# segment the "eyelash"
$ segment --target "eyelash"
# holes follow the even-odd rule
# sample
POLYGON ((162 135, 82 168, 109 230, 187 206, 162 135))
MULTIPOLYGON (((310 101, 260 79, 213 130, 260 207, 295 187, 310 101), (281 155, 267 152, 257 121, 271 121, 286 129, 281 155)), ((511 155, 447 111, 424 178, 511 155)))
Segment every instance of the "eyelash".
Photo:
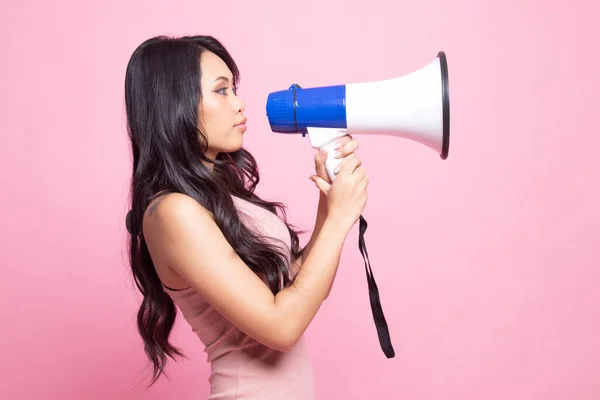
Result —
MULTIPOLYGON (((227 88, 223 88, 216 91, 218 93, 224 95, 226 95, 226 93, 222 93, 222 91, 229 89, 226 87, 227 88)), ((233 87, 233 94, 237 96, 237 89, 238 91, 237 87, 233 87)))

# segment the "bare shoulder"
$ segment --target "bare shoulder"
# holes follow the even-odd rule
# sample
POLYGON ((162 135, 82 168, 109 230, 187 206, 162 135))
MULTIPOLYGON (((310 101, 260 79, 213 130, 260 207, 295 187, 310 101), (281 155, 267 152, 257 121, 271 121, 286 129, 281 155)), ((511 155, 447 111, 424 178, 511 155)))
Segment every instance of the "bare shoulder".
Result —
POLYGON ((180 246, 186 240, 193 225, 204 225, 212 223, 212 214, 191 197, 178 193, 170 193, 161 195, 151 201, 145 211, 142 226, 144 238, 155 268, 162 282, 169 287, 181 288, 189 287, 189 283, 171 267, 172 261, 177 255, 186 250, 180 246), (179 245, 174 246, 177 242, 179 245))
POLYGON ((188 229, 194 225, 202 224, 201 225, 214 223, 213 214, 194 199, 192 197, 179 193, 170 193, 161 196, 152 201, 146 209, 143 221, 143 230, 145 238, 150 238, 158 234, 162 235, 188 229))
MULTIPOLYGON (((194 199, 184 194, 172 193, 160 197, 150 204, 144 218, 143 230, 148 250, 153 260, 164 268, 171 269, 189 285, 195 287, 197 291, 211 298, 216 285, 226 282, 233 277, 245 278, 252 281, 258 278, 240 259, 217 224, 212 213, 194 199), (207 286, 207 282, 212 282, 212 287, 207 286)), ((228 291, 222 285, 219 290, 228 291)))
POLYGON ((180 217, 192 213, 199 213, 208 216, 213 216, 210 212, 190 196, 180 193, 169 193, 160 196, 153 200, 146 209, 144 220, 150 222, 167 218, 168 219, 180 217))

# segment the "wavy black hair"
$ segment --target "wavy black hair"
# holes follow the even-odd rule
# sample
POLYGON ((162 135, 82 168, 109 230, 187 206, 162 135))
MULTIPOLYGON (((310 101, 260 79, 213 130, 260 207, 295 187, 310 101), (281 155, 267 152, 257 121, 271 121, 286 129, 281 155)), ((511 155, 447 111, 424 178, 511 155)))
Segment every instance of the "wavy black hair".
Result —
POLYGON ((292 283, 289 261, 299 258, 304 250, 299 247, 299 236, 301 232, 287 222, 285 208, 281 203, 262 200, 254 192, 260 180, 257 164, 253 156, 243 148, 230 153, 220 153, 214 161, 206 158, 207 138, 199 126, 198 106, 202 95, 200 55, 207 50, 220 57, 231 70, 236 85, 239 80, 239 69, 224 46, 212 36, 187 36, 178 38, 158 36, 141 43, 133 53, 126 68, 125 95, 127 126, 133 158, 133 168, 130 192, 130 210, 127 216, 127 228, 129 232, 129 262, 136 285, 143 297, 137 316, 137 326, 144 343, 144 349, 154 369, 150 386, 164 373, 167 357, 175 358, 184 354, 169 342, 169 338, 177 313, 173 300, 165 291, 155 269, 142 233, 142 221, 144 213, 153 197, 160 193, 182 193, 193 198, 214 214, 218 226, 237 253, 250 269, 261 276, 274 294, 292 283), (288 227, 292 245, 288 252, 261 237, 241 223, 231 195, 244 199, 281 217, 288 227), (205 163, 214 163, 212 170, 205 163))

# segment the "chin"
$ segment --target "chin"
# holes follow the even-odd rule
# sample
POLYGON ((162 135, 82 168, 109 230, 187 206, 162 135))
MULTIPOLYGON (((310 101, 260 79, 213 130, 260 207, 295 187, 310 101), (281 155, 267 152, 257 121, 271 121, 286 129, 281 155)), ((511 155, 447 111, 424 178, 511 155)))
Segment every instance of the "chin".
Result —
POLYGON ((243 148, 243 142, 244 141, 240 140, 239 141, 232 143, 220 150, 220 152, 225 153, 232 153, 237 151, 243 148))
POLYGON ((229 151, 232 152, 240 150, 243 146, 243 134, 240 134, 236 132, 237 134, 232 135, 231 146, 232 150, 229 151))
POLYGON ((237 151, 243 148, 243 134, 239 131, 233 130, 228 136, 226 141, 224 141, 217 146, 213 147, 217 153, 232 153, 237 151))

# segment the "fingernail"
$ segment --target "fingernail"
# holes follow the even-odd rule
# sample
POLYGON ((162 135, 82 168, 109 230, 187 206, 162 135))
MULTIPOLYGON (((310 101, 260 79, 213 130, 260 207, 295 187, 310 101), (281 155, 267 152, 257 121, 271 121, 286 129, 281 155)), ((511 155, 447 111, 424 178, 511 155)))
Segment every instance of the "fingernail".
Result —
POLYGON ((341 151, 337 151, 335 154, 335 157, 338 158, 342 156, 342 155, 341 151))
POLYGON ((320 152, 324 157, 326 154, 327 153, 325 149, 321 149, 320 152))
POLYGON ((334 169, 334 173, 336 173, 336 174, 340 171, 341 167, 342 166, 338 166, 334 169))
POLYGON ((334 148, 335 150, 336 148, 336 150, 340 148, 342 144, 341 141, 336 141, 334 148))

